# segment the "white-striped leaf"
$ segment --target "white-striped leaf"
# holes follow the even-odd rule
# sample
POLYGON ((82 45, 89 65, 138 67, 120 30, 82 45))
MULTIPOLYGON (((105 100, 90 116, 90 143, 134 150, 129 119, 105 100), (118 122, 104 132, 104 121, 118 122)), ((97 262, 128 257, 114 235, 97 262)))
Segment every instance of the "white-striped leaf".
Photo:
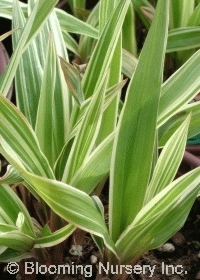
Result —
POLYGON ((73 177, 70 183, 70 184, 83 191, 89 194, 90 194, 101 180, 109 173, 111 158, 111 154, 113 146, 113 142, 115 134, 115 132, 114 132, 110 135, 103 141, 101 143, 91 154, 85 161, 83 165, 79 168, 73 177))
POLYGON ((157 123, 159 127, 171 117, 176 113, 181 110, 183 106, 189 102, 198 92, 200 88, 200 81, 199 77, 200 65, 199 61, 200 59, 200 51, 198 51, 180 68, 164 83, 162 87, 162 91, 160 101, 158 116, 158 120, 157 123))
POLYGON ((189 125, 190 117, 188 117, 172 136, 165 145, 160 155, 154 170, 151 181, 147 189, 145 199, 145 204, 150 201, 153 197, 163 189, 169 184, 171 183, 174 178, 176 174, 182 159, 185 149, 187 138, 187 134, 189 125))
POLYGON ((19 183, 23 181, 23 179, 17 171, 10 165, 8 165, 7 168, 6 173, 1 177, 0 178, 0 183, 3 184, 3 183, 6 184, 12 184, 19 183))
POLYGON ((47 160, 40 149, 39 144, 34 132, 29 124, 26 119, 16 107, 4 97, 0 94, 0 105, 1 109, 0 114, 0 149, 2 153, 8 159, 9 155, 14 154, 23 164, 30 172, 50 178, 54 178, 53 172, 51 169, 47 160), (4 142, 5 153, 1 148, 1 144, 2 146, 4 142))
POLYGON ((181 124, 188 115, 191 114, 191 119, 189 128, 188 133, 188 138, 189 138, 199 133, 200 133, 200 122, 199 124, 200 116, 200 102, 196 102, 194 103, 185 105, 175 114, 159 128, 159 147, 163 146, 166 142, 181 124))
POLYGON ((62 242, 68 238, 73 232, 76 228, 76 227, 70 224, 52 233, 47 225, 41 230, 40 235, 36 240, 35 245, 34 243, 34 248, 44 248, 54 246, 62 242))
POLYGON ((140 210, 143 204, 146 190, 150 179, 156 132, 157 113, 161 89, 163 68, 164 64, 164 57, 167 39, 168 19, 168 1, 160 0, 158 3, 157 8, 153 22, 144 46, 140 55, 137 67, 127 90, 125 103, 119 120, 114 145, 111 164, 110 181, 110 190, 109 201, 110 229, 113 240, 116 241, 121 233, 131 222, 140 210))
POLYGON ((108 74, 109 73, 105 72, 102 78, 103 78, 92 99, 82 119, 75 137, 68 159, 63 175, 62 182, 70 182, 75 173, 81 166, 90 154, 94 147, 95 142, 98 134, 103 112, 103 106, 104 102, 105 94, 108 78, 108 74))
POLYGON ((180 51, 190 49, 195 49, 199 47, 200 47, 200 27, 198 26, 194 26, 196 27, 183 27, 170 30, 168 37, 167 48, 167 50, 165 50, 169 53, 170 52, 180 51))
MULTIPOLYGON (((10 61, 9 65, 6 70, 0 78, 0 92, 6 95, 10 87, 20 60, 22 54, 28 46, 33 38, 37 35, 42 27, 49 16, 54 7, 57 2, 57 0, 52 0, 46 1, 46 0, 37 1, 37 2, 32 12, 22 33, 19 41, 10 61)), ((14 0, 12 5, 16 6, 18 1, 14 0)))
POLYGON ((49 42, 48 49, 42 82, 38 107, 37 112, 36 124, 35 131, 41 148, 52 168, 54 165, 66 141, 67 137, 67 125, 68 111, 67 113, 66 86, 65 81, 64 81, 60 64, 56 51, 55 46, 53 35, 51 34, 49 37, 49 42))
POLYGON ((130 2, 131 1, 127 0, 120 1, 106 25, 104 30, 101 35, 93 52, 89 62, 84 76, 82 81, 84 94, 86 98, 87 98, 93 94, 101 81, 104 74, 107 70, 110 64, 120 33, 124 18, 130 2))
POLYGON ((188 173, 176 180, 164 189, 158 194, 139 212, 134 221, 130 224, 117 241, 116 244, 117 249, 122 253, 121 257, 122 263, 126 263, 134 259, 138 259, 142 254, 148 250, 156 248, 165 242, 182 227, 185 221, 200 189, 200 168, 199 168, 188 173))

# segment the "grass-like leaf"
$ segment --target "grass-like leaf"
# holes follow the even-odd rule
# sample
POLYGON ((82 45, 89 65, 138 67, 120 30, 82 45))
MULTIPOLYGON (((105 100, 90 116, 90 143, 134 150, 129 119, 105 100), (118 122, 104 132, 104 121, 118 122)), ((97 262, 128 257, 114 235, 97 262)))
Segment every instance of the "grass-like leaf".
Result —
POLYGON ((35 240, 35 239, 21 232, 22 231, 15 226, 0 224, 0 246, 5 246, 17 250, 15 251, 24 252, 28 251, 27 252, 33 247, 35 240))
POLYGON ((135 220, 129 226, 121 236, 116 244, 117 249, 122 252, 122 259, 125 263, 136 258, 148 250, 158 247, 165 242, 176 232, 182 227, 197 196, 199 190, 200 168, 192 171, 176 180, 154 197, 138 214, 135 220))
POLYGON ((34 245, 34 248, 44 248, 54 246, 60 243, 68 238, 73 232, 76 228, 76 227, 70 224, 68 224, 68 225, 52 233, 48 227, 49 226, 45 226, 41 231, 40 235, 37 239, 34 245))
POLYGON ((107 74, 105 71, 103 78, 99 87, 95 93, 82 119, 75 137, 69 156, 63 175, 62 182, 70 182, 75 173, 81 166, 90 154, 94 147, 95 142, 97 137, 103 113, 103 107, 107 82, 107 74))
POLYGON ((188 21, 192 14, 194 10, 195 2, 195 0, 192 0, 188 2, 187 0, 178 0, 176 1, 170 1, 170 26, 171 28, 175 28, 182 27, 187 25, 188 21))
POLYGON ((163 146, 170 137, 181 124, 188 115, 189 114, 191 114, 191 120, 188 132, 188 138, 198 134, 200 131, 200 126, 199 122, 200 116, 200 102, 196 102, 196 103, 189 104, 184 106, 175 114, 163 125, 159 128, 159 146, 163 146))
POLYGON ((188 117, 172 136, 168 142, 167 142, 162 151, 155 167, 151 181, 146 192, 145 204, 149 201, 158 193, 168 185, 172 182, 176 174, 182 159, 185 149, 187 138, 187 134, 189 125, 190 117, 188 117))
POLYGON ((131 79, 132 76, 136 68, 138 61, 132 54, 127 51, 123 49, 122 52, 122 71, 127 77, 131 79))
POLYGON ((137 46, 135 30, 135 15, 133 5, 131 2, 128 10, 124 21, 122 30, 123 34, 123 48, 125 49, 132 54, 132 55, 137 56, 137 46))
POLYGON ((5 223, 7 223, 14 226, 16 223, 18 216, 19 213, 23 213, 24 218, 23 229, 23 233, 30 235, 34 239, 35 235, 32 222, 29 214, 26 208, 22 202, 12 189, 6 184, 2 184, 0 185, 1 203, 1 214, 0 212, 1 221, 2 223, 2 218, 5 217, 4 214, 10 219, 8 220, 4 218, 5 223))
POLYGON ((38 194, 51 208, 51 209, 61 217, 74 225, 79 227, 89 232, 102 238, 110 250, 114 253, 116 253, 114 245, 109 235, 103 218, 97 209, 91 197, 85 193, 71 186, 55 180, 51 180, 43 177, 37 176, 28 172, 13 158, 10 160, 17 170, 21 173, 23 178, 33 187, 38 194))
MULTIPOLYGON (((33 128, 35 125, 35 121, 37 112, 37 108, 39 99, 39 94, 41 85, 42 67, 42 62, 37 54, 38 52, 38 46, 33 41, 23 54, 19 62, 17 70, 15 74, 15 90, 16 94, 17 106, 26 117, 32 126, 33 128), (33 66, 37 63, 37 68, 33 66)), ((13 11, 13 15, 12 24, 13 28, 21 27, 22 28, 25 26, 27 20, 25 17, 20 5, 16 5, 13 11)), ((13 45, 13 49, 15 50, 20 39, 21 34, 23 30, 21 29, 14 33, 12 37, 13 45)))
POLYGON ((200 82, 198 72, 199 74, 200 66, 199 62, 200 56, 200 51, 198 51, 180 68, 164 83, 162 87, 162 91, 160 101, 158 116, 158 127, 159 127, 177 112, 181 110, 181 107, 188 103, 198 93, 200 86, 200 82))
POLYGON ((142 207, 146 190, 150 177, 151 169, 151 165, 153 157, 156 132, 157 113, 161 88, 164 57, 166 47, 168 18, 167 12, 168 8, 168 1, 158 1, 157 11, 155 18, 140 56, 137 67, 129 86, 125 102, 119 121, 118 128, 114 144, 111 166, 110 185, 110 224, 111 236, 115 242, 121 233, 132 221, 138 212, 142 207))
POLYGON ((96 88, 98 87, 103 75, 108 68, 112 58, 115 48, 116 44, 117 44, 124 18, 130 2, 131 1, 127 0, 120 1, 109 20, 106 26, 99 39, 91 58, 82 81, 83 87, 83 91, 86 98, 90 96, 94 93, 96 88))
POLYGON ((58 17, 62 30, 72 33, 85 35, 96 39, 98 38, 98 30, 93 27, 87 23, 86 23, 71 15, 61 10, 56 9, 56 13, 58 17))
POLYGON ((41 148, 43 152, 47 158, 52 168, 53 167, 66 141, 67 135, 67 128, 66 99, 66 89, 58 57, 56 52, 53 35, 51 34, 49 38, 49 44, 45 67, 43 76, 39 102, 38 107, 35 131, 41 148))
POLYGON ((1 144, 0 149, 3 155, 6 153, 6 158, 9 154, 14 154, 27 169, 35 174, 36 174, 51 178, 55 178, 47 160, 41 151, 38 141, 32 128, 25 118, 15 106, 0 94, 0 105, 1 109, 0 114, 0 141, 1 144), (1 148, 2 145, 3 150, 1 148), (3 151, 5 150, 8 152, 3 151))
POLYGON ((200 28, 199 26, 196 26, 192 27, 184 27, 171 30, 170 31, 168 37, 167 48, 167 52, 182 51, 180 50, 194 49, 199 47, 200 45, 199 40, 200 42, 200 28))
MULTIPOLYGON (((37 2, 32 13, 28 19, 26 26, 24 28, 17 46, 14 53, 13 54, 11 59, 9 65, 6 70, 0 78, 0 92, 4 94, 6 94, 8 91, 12 83, 21 55, 25 50, 28 46, 33 38, 37 35, 49 16, 52 10, 56 4, 58 0, 49 0, 48 2, 44 0, 40 0, 42 1, 37 1, 37 2)), ((13 2, 14 8, 17 4, 17 0, 14 0, 13 2)))
POLYGON ((23 180, 19 173, 10 165, 8 165, 7 168, 7 170, 5 174, 3 175, 5 176, 0 177, 0 183, 3 184, 3 183, 8 184, 13 184, 22 182, 23 180))
POLYGON ((90 194, 101 180, 107 176, 109 172, 111 159, 111 155, 115 133, 114 131, 111 135, 110 135, 103 141, 101 143, 91 154, 85 161, 83 165, 79 168, 72 179, 70 183, 77 188, 89 194, 90 194))

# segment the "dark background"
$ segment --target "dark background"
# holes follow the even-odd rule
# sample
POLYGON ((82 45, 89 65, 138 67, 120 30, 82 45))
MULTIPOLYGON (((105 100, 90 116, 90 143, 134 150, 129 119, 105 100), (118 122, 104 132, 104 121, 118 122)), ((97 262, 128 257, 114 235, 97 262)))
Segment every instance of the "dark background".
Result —
MULTIPOLYGON (((6 32, 11 30, 11 21, 7 19, 0 17, 0 35, 1 35, 6 32)), ((10 56, 12 52, 12 47, 11 38, 10 36, 4 40, 3 43, 7 50, 10 56)), ((99 0, 86 0, 86 9, 91 9, 95 6, 98 1, 99 0)), ((58 2, 61 3, 63 3, 63 9, 67 9, 67 0, 64 1, 62 0, 58 2)), ((21 2, 27 3, 27 1, 25 0, 21 0, 21 2)))

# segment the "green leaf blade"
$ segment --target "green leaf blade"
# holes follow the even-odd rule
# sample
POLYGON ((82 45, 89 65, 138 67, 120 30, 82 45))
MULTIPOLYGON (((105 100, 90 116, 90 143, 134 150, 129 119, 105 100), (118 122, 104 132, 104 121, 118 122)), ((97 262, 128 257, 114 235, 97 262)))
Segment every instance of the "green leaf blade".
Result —
POLYGON ((11 156, 15 155, 28 170, 36 174, 46 176, 44 177, 54 178, 53 172, 50 167, 48 161, 42 153, 37 139, 34 132, 29 124, 25 118, 17 108, 10 102, 4 97, 0 94, 0 105, 1 109, 0 114, 0 146, 2 154, 9 160, 11 156))
POLYGON ((116 244, 117 249, 122 252, 122 260, 126 263, 141 256, 145 251, 157 248, 165 242, 182 227, 199 192, 200 176, 200 167, 186 174, 175 181, 165 188, 144 207, 133 222, 120 237, 116 244))
MULTIPOLYGON (((1 77, 0 78, 0 92, 4 94, 6 94, 8 91, 12 83, 16 70, 17 69, 21 54, 23 53, 30 43, 33 38, 37 35, 52 11, 57 2, 57 0, 49 0, 48 2, 45 0, 40 0, 42 1, 37 1, 37 2, 33 10, 21 35, 20 39, 14 52, 11 58, 10 62, 8 66, 1 77)), ((18 1, 14 0, 13 3, 14 6, 18 5, 18 1)))
POLYGON ((50 206, 53 211, 73 225, 89 232, 102 238, 107 246, 116 254, 115 248, 114 244, 109 235, 103 218, 97 209, 91 197, 85 193, 71 186, 58 181, 40 177, 32 174, 24 170, 20 170, 23 174, 24 179, 28 181, 33 187, 43 200, 50 206), (40 188, 42 184, 43 188, 40 188))
POLYGON ((115 139, 111 167, 111 178, 110 182, 111 186, 110 199, 110 229, 113 240, 116 241, 121 232, 128 226, 142 206, 151 170, 151 164, 153 155, 156 130, 157 113, 160 93, 162 80, 162 74, 167 35, 167 24, 168 26, 167 13, 168 1, 162 1, 158 2, 157 15, 148 35, 146 43, 143 49, 134 75, 130 83, 126 99, 122 113, 120 117, 117 134, 115 139))
POLYGON ((39 102, 38 107, 36 125, 35 131, 40 144, 42 150, 45 155, 50 163, 52 167, 54 163, 54 144, 53 126, 54 128, 53 121, 54 115, 55 113, 53 109, 54 93, 55 89, 56 77, 56 57, 55 48, 53 44, 53 39, 52 34, 49 39, 49 44, 47 53, 46 64, 44 69, 44 73, 42 83, 39 102), (51 83, 48 82, 51 81, 51 83))
POLYGON ((8 225, 0 224, 0 246, 5 246, 12 249, 16 250, 20 252, 27 252, 33 247, 35 240, 31 237, 23 233, 15 227, 8 225))
POLYGON ((100 181, 108 175, 110 167, 111 157, 112 150, 114 137, 115 133, 113 133, 107 137, 91 154, 86 160, 83 165, 79 168, 73 177, 70 183, 77 188, 89 194, 91 193, 100 181))
POLYGON ((177 172, 183 156, 187 139, 188 127, 189 127, 190 115, 181 125, 168 141, 164 147, 159 157, 153 173, 152 178, 147 190, 144 205, 154 197, 158 193, 168 185, 172 182, 177 172))
POLYGON ((120 34, 122 23, 129 5, 130 1, 123 0, 120 1, 115 10, 112 17, 110 19, 97 43, 96 47, 93 53, 82 81, 83 87, 83 91, 86 98, 92 95, 96 87, 98 87, 103 75, 107 70, 111 60, 120 34))
POLYGON ((77 228, 70 224, 68 224, 68 225, 60 229, 55 232, 51 233, 47 226, 43 228, 40 235, 37 239, 34 245, 34 248, 44 248, 54 246, 62 242, 68 238, 73 232, 73 231, 77 228))
POLYGON ((200 40, 200 27, 198 26, 192 27, 184 27, 171 30, 170 30, 168 38, 167 47, 167 51, 168 53, 172 52, 199 48, 200 44, 199 42, 200 40))
POLYGON ((192 137, 200 133, 200 125, 199 121, 200 117, 200 102, 194 102, 196 103, 188 104, 180 108, 180 110, 176 113, 167 121, 159 128, 159 146, 162 147, 170 137, 176 130, 181 124, 188 115, 191 114, 191 120, 188 132, 188 138, 192 137))
POLYGON ((23 213, 24 217, 23 233, 30 235, 34 239, 35 235, 32 222, 29 214, 27 210, 22 202, 10 187, 6 184, 2 184, 0 185, 1 203, 1 212, 0 214, 1 220, 4 215, 5 217, 4 212, 8 218, 8 220, 4 219, 4 222, 9 224, 11 225, 15 225, 17 218, 19 213, 23 213))
POLYGON ((162 89, 159 107, 158 116, 158 128, 162 125, 168 120, 176 113, 181 110, 183 106, 191 100, 198 93, 200 85, 199 75, 198 75, 200 67, 199 61, 200 59, 200 51, 198 51, 181 67, 163 84, 162 89))
POLYGON ((108 77, 107 76, 107 72, 105 72, 102 80, 89 105, 87 108, 79 126, 73 143, 65 169, 63 175, 62 182, 70 182, 75 173, 81 166, 90 154, 94 146, 98 133, 103 113, 103 105, 104 101, 108 77))

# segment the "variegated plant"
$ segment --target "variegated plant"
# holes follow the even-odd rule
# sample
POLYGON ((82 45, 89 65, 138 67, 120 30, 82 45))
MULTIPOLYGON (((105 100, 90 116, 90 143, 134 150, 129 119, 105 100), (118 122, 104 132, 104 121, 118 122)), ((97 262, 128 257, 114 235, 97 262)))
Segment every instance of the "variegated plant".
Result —
MULTIPOLYGON (((168 37, 169 0, 159 0, 145 44, 138 59, 134 33, 134 28, 128 28, 133 22, 133 6, 137 10, 149 1, 112 0, 114 1, 101 0, 91 13, 86 22, 55 8, 57 0, 29 0, 27 5, 15 0, 3 0, 0 4, 0 14, 11 19, 14 31, 13 36, 14 53, 6 70, 0 78, 0 151, 10 164, 6 174, 1 178, 0 199, 0 261, 20 260, 31 257, 37 257, 38 252, 63 242, 78 228, 90 233, 102 254, 102 262, 107 260, 112 264, 120 264, 135 263, 145 251, 158 247, 182 227, 196 198, 200 193, 200 167, 175 180, 175 176, 183 155, 187 138, 200 133, 200 102, 188 104, 200 89, 199 71, 200 65, 200 51, 196 52, 168 79, 163 83, 163 69, 168 37), (29 197, 35 202, 38 220, 32 217, 25 206, 12 189, 14 183, 21 186, 24 197, 29 197), (103 206, 98 196, 105 181, 109 176, 109 226, 105 223, 103 206), (16 106, 5 98, 14 77, 15 78, 16 106), (120 99, 121 91, 124 84, 121 77, 122 72, 130 79, 124 102, 120 99), (78 64, 69 64, 68 49, 74 53, 78 64), (68 33, 80 34, 79 43, 68 33), (127 41, 128 33, 133 42, 127 41), (162 148, 162 152, 158 156, 158 148, 162 148)), ((76 1, 70 1, 73 8, 76 1)), ((145 11, 150 11, 148 5, 145 11)))

